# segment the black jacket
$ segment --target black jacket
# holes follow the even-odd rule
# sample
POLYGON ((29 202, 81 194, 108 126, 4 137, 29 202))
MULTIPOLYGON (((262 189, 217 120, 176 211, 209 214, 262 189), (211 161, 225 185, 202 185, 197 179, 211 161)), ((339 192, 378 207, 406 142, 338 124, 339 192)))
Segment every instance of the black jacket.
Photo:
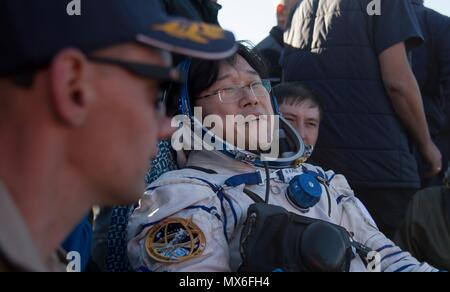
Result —
POLYGON ((222 6, 210 0, 161 0, 164 6, 168 15, 184 17, 192 20, 205 22, 218 25, 218 13, 222 6))
POLYGON ((448 120, 445 111, 445 107, 449 106, 450 100, 450 18, 424 6, 422 0, 411 0, 425 38, 425 45, 413 50, 413 69, 421 90, 430 131, 433 136, 437 136, 447 126, 448 120))
POLYGON ((324 118, 317 147, 313 156, 314 161, 324 167, 346 175, 352 186, 376 188, 417 188, 420 184, 412 143, 406 131, 395 114, 383 82, 378 57, 382 52, 400 42, 405 42, 408 49, 420 45, 422 41, 420 28, 409 0, 381 0, 381 15, 370 16, 367 11, 371 0, 304 0, 295 11, 290 27, 285 34, 285 51, 283 66, 286 81, 301 81, 310 87, 321 96, 324 109, 324 118))

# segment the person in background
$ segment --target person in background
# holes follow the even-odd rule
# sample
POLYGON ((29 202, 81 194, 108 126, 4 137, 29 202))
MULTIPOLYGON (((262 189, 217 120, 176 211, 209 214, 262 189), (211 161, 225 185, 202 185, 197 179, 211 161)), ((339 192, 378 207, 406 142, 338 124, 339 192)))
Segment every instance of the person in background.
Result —
POLYGON ((441 154, 432 140, 429 132, 419 88, 410 66, 408 55, 409 50, 422 44, 423 38, 410 1, 403 1, 380 0, 381 13, 367 13, 374 1, 366 0, 347 1, 341 0, 322 1, 312 0, 300 3, 296 8, 291 23, 284 36, 285 47, 282 65, 285 82, 301 81, 322 97, 324 116, 317 146, 313 154, 313 160, 324 168, 331 169, 346 176, 358 197, 367 207, 380 228, 389 238, 393 238, 405 215, 406 207, 420 184, 414 148, 416 144, 429 168, 429 175, 434 175, 442 171, 441 154))
POLYGON ((271 80, 274 84, 280 82, 282 75, 282 69, 280 64, 280 60, 284 45, 283 35, 288 23, 289 17, 291 13, 296 5, 300 0, 278 0, 277 2, 276 9, 277 25, 272 28, 268 36, 257 45, 256 48, 262 56, 267 64, 269 69, 269 76, 271 80))
POLYGON ((181 17, 189 19, 196 21, 199 21, 217 25, 219 25, 218 18, 218 14, 222 6, 216 2, 218 0, 185 0, 181 1, 165 0, 161 0, 163 7, 168 15, 181 17))
POLYGON ((410 0, 418 19, 425 41, 424 45, 413 50, 412 53, 412 66, 422 94, 424 107, 428 123, 430 133, 435 143, 442 153, 442 171, 435 176, 426 178, 426 174, 430 171, 429 166, 418 152, 418 164, 420 173, 422 177, 422 187, 437 185, 441 185, 450 158, 448 150, 448 145, 450 137, 448 134, 449 113, 445 109, 450 106, 450 18, 439 13, 425 6, 423 0, 410 0))
POLYGON ((319 135, 320 125, 322 118, 322 108, 320 98, 306 86, 299 82, 294 82, 290 83, 281 83, 273 88, 273 93, 278 102, 280 111, 284 118, 296 129, 306 144, 314 148, 317 142, 319 135))
POLYGON ((419 191, 414 197, 408 206, 405 219, 396 235, 395 242, 403 249, 409 252, 419 260, 425 261, 442 270, 450 271, 450 167, 446 173, 443 183, 443 185, 430 187, 419 191))
MULTIPOLYGON (((397 245, 404 250, 409 252, 420 261, 424 261, 443 270, 450 270, 450 167, 444 182, 444 186, 434 187, 420 191, 415 195, 408 208, 405 219, 395 238, 397 245)), ((273 88, 273 93, 277 98, 280 110, 284 118, 290 122, 302 137, 307 145, 315 146, 319 133, 321 114, 320 99, 304 85, 298 82, 294 83, 283 83, 273 88)), ((314 164, 314 162, 308 162, 314 164)))

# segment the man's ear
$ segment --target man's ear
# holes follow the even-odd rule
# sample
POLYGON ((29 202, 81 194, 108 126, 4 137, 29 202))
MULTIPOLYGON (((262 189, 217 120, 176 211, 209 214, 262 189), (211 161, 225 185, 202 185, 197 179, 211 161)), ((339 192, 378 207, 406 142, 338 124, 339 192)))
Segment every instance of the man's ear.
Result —
POLYGON ((279 16, 283 15, 285 7, 283 4, 278 4, 276 9, 277 13, 278 17, 279 16))
POLYGON ((82 52, 76 49, 65 49, 55 56, 49 68, 51 100, 56 115, 62 122, 72 126, 79 126, 83 124, 87 117, 90 106, 94 99, 93 90, 91 86, 90 79, 91 72, 89 66, 88 60, 82 52))

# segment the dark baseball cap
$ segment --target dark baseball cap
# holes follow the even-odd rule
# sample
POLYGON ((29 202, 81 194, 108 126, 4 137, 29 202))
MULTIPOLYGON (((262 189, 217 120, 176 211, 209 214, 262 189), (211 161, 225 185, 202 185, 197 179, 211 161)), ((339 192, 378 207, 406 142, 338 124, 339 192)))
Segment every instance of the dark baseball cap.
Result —
POLYGON ((204 23, 194 22, 179 18, 168 17, 161 7, 160 0, 4 0, 0 0, 0 76, 6 76, 23 72, 49 63, 58 52, 65 48, 77 48, 86 53, 123 43, 133 42, 187 56, 205 59, 223 59, 233 54, 236 50, 235 38, 232 33, 224 30, 217 26, 204 23), (74 12, 82 15, 68 15, 74 12), (75 8, 81 8, 78 12, 75 8))

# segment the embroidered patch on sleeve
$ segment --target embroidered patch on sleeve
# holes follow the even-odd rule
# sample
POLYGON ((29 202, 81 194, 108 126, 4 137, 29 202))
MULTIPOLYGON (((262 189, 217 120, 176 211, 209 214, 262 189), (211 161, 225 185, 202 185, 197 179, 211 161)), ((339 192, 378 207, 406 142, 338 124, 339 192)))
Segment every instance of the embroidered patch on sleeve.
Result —
POLYGON ((151 228, 147 236, 145 244, 147 254, 153 259, 162 263, 178 263, 186 261, 202 255, 205 249, 206 243, 205 235, 202 231, 191 219, 175 218, 169 218, 151 228))

